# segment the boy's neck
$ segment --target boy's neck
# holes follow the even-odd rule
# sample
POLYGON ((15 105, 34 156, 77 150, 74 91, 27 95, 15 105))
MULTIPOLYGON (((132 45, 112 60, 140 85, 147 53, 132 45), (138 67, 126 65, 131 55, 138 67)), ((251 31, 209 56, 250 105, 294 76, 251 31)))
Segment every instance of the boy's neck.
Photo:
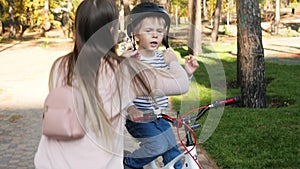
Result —
POLYGON ((150 58, 154 57, 155 53, 156 50, 141 50, 140 52, 141 56, 145 57, 146 58, 150 58))

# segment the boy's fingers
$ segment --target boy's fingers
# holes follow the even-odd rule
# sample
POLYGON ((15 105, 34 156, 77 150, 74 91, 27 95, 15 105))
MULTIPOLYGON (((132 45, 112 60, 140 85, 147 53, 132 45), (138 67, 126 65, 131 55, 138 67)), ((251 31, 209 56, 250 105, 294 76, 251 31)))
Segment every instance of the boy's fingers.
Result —
POLYGON ((193 58, 192 55, 187 56, 185 57, 186 61, 187 62, 191 62, 193 58))

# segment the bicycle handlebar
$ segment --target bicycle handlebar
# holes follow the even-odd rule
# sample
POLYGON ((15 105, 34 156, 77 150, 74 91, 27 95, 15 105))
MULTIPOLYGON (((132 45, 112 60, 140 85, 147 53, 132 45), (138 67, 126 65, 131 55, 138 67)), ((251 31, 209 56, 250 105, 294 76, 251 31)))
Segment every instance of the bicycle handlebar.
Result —
POLYGON ((234 104, 240 101, 240 96, 237 96, 223 100, 216 101, 213 103, 209 105, 203 107, 203 109, 199 110, 198 114, 194 117, 195 121, 196 121, 202 117, 205 113, 207 111, 212 108, 216 108, 226 106, 232 104, 234 104))
POLYGON ((240 101, 240 96, 237 96, 223 100, 219 101, 216 101, 212 104, 208 106, 211 108, 215 108, 224 106, 232 104, 234 104, 240 101))
MULTIPOLYGON (((193 119, 196 121, 202 117, 209 109, 213 108, 217 108, 229 105, 234 104, 240 101, 240 96, 237 96, 223 100, 216 101, 213 103, 196 109, 191 111, 197 111, 198 109, 198 114, 195 116, 190 118, 193 119), (203 109, 200 109, 201 108, 203 109)), ((158 116, 157 114, 152 114, 154 115, 144 115, 143 117, 135 118, 134 121, 143 121, 143 122, 155 120, 158 116)), ((175 120, 177 118, 172 118, 166 115, 159 114, 159 116, 164 118, 170 121, 171 122, 175 120)))

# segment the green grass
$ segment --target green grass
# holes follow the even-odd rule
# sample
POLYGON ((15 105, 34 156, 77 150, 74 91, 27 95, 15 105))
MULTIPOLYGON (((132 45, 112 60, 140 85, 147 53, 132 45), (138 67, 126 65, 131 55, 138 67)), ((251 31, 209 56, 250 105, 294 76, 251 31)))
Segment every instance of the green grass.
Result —
MULTIPOLYGON (((235 108, 229 106, 225 108, 220 122, 215 131, 209 139, 202 144, 211 157, 216 161, 217 165, 223 168, 235 168, 239 169, 262 168, 278 168, 293 169, 299 168, 300 164, 300 87, 300 79, 299 75, 300 69, 300 65, 281 65, 267 62, 265 65, 265 74, 267 81, 267 102, 270 103, 272 98, 279 98, 284 101, 284 107, 278 108, 274 108, 270 107, 263 109, 235 108)), ((226 81, 228 82, 236 79, 236 58, 227 54, 231 47, 218 46, 218 49, 214 48, 206 47, 207 51, 211 53, 216 49, 217 53, 214 56, 210 55, 198 57, 200 65, 194 76, 196 80, 191 83, 194 97, 180 96, 172 97, 172 102, 176 109, 185 112, 198 104, 205 105, 211 102, 211 93, 218 93, 219 91, 211 88, 209 73, 206 68, 207 66, 216 67, 221 65, 216 60, 220 59, 226 76, 226 81), (187 102, 191 104, 186 106, 187 102)), ((226 97, 231 97, 240 94, 240 89, 227 89, 226 97)), ((201 128, 197 133, 200 137, 201 128)), ((199 123, 203 123, 206 119, 205 118, 199 123)))

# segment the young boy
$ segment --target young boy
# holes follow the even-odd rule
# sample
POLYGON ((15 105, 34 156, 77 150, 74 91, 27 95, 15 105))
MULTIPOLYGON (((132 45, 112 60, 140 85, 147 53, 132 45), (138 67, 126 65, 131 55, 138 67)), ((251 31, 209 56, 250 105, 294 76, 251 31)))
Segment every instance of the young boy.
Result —
MULTIPOLYGON (((141 97, 134 100, 132 105, 128 106, 127 110, 129 117, 126 121, 126 128, 130 134, 141 142, 141 147, 130 154, 125 155, 124 160, 124 168, 141 168, 155 159, 159 156, 163 156, 163 163, 166 164, 180 154, 173 131, 168 121, 162 118, 158 118, 149 122, 142 122, 137 120, 145 114, 151 114, 160 113, 164 114, 168 106, 168 99, 167 95, 162 97, 156 97, 153 99, 150 97, 141 97)), ((167 36, 170 25, 170 19, 168 14, 162 7, 150 2, 146 2, 138 5, 132 10, 127 30, 127 32, 137 44, 139 53, 138 58, 141 61, 149 64, 158 69, 168 69, 168 66, 165 61, 164 54, 160 51, 158 49, 162 43, 168 48, 167 36)), ((185 68, 189 78, 191 78, 198 65, 197 61, 191 57, 189 61, 186 61, 185 68)), ((174 167, 177 169, 181 169, 182 165, 181 161, 177 161, 174 167)), ((165 52, 172 52, 169 48, 165 52)))

